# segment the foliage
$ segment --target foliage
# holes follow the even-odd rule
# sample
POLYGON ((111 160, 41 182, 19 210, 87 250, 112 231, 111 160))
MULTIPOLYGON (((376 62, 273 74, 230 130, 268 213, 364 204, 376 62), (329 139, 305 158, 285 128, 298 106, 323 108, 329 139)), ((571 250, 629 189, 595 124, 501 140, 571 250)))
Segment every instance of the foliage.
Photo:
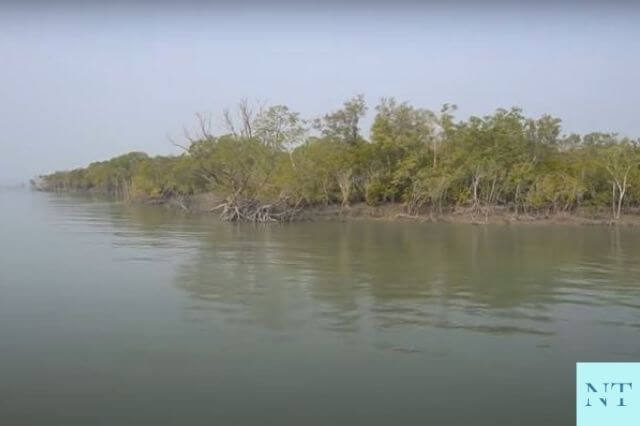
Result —
POLYGON ((241 125, 234 125, 229 111, 224 116, 232 133, 214 136, 201 121, 202 135, 194 137, 181 155, 152 157, 137 151, 86 167, 44 176, 39 181, 42 189, 56 191, 98 191, 122 197, 141 196, 159 199, 212 191, 234 205, 251 206, 255 210, 239 212, 248 217, 274 212, 273 205, 301 206, 338 204, 346 209, 351 203, 363 201, 373 205, 389 202, 402 202, 410 214, 466 207, 479 211, 501 205, 516 213, 571 211, 582 207, 610 209, 612 218, 617 219, 626 208, 640 205, 640 147, 637 141, 611 134, 594 132, 584 135, 562 135, 561 120, 546 114, 537 119, 525 117, 520 108, 499 109, 492 115, 455 120, 455 106, 445 105, 438 113, 384 97, 377 106, 368 142, 361 133, 360 124, 367 110, 363 95, 345 101, 342 108, 315 121, 316 135, 309 135, 305 120, 284 105, 255 110, 245 101, 240 103, 241 125))
POLYGON ((363 139, 360 133, 359 123, 366 113, 367 107, 363 95, 358 95, 348 100, 343 104, 343 108, 316 120, 315 125, 316 129, 320 130, 323 136, 342 142, 346 144, 355 145, 363 139))

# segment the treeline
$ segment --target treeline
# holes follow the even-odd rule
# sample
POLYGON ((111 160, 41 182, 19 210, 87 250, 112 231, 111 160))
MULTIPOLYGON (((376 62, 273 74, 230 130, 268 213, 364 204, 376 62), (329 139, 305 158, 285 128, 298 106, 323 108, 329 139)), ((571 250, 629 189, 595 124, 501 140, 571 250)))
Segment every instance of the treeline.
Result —
POLYGON ((299 209, 307 206, 337 204, 345 208, 355 201, 375 205, 402 202, 408 214, 443 213, 464 207, 473 214, 485 213, 497 207, 509 209, 515 214, 553 213, 586 208, 608 212, 617 220, 625 209, 640 205, 640 142, 608 133, 562 134, 560 119, 547 115, 537 118, 525 117, 520 108, 500 109, 491 115, 460 120, 455 119, 455 105, 445 105, 437 112, 397 102, 394 98, 382 99, 376 108, 369 141, 363 137, 360 124, 368 109, 362 95, 346 101, 342 108, 312 121, 305 120, 285 106, 258 107, 243 100, 233 111, 223 113, 226 132, 217 136, 211 132, 211 118, 199 114, 197 135, 188 135, 180 155, 151 157, 143 153, 134 152, 78 169, 41 176, 39 187, 51 191, 98 191, 125 198, 140 197, 168 199, 212 191, 225 200, 219 207, 225 219, 262 221, 291 219, 299 209))

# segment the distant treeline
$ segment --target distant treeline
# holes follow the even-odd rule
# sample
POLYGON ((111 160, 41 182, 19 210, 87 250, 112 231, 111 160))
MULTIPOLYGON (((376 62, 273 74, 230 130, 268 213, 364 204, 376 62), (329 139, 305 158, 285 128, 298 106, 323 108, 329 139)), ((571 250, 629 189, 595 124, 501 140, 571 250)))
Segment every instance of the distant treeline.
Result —
POLYGON ((499 109, 492 115, 459 120, 454 117, 455 105, 444 105, 438 113, 398 102, 392 98, 382 99, 375 109, 376 113, 368 141, 361 134, 360 122, 368 109, 362 95, 344 102, 343 108, 308 122, 285 106, 260 107, 243 101, 234 110, 223 113, 226 132, 217 136, 211 132, 211 117, 198 115, 198 133, 188 134, 180 155, 150 157, 144 153, 134 152, 78 169, 42 176, 38 184, 41 189, 51 191, 97 191, 125 198, 140 197, 165 199, 212 191, 226 201, 219 207, 228 220, 274 220, 293 217, 296 210, 306 206, 338 204, 346 208, 350 203, 363 201, 370 205, 399 202, 404 204, 407 213, 445 212, 462 207, 478 212, 498 206, 510 209, 516 214, 542 212, 551 213, 588 207, 609 211, 616 220, 626 208, 640 205, 640 142, 608 133, 562 135, 560 119, 547 115, 537 118, 526 118, 519 108, 499 109))

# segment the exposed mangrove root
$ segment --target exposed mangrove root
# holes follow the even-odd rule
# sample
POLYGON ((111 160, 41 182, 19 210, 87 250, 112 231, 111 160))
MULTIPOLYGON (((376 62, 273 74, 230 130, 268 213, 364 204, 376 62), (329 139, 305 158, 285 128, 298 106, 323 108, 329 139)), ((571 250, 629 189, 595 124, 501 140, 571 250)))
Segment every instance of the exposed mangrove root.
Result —
POLYGON ((230 200, 223 203, 211 209, 211 211, 220 211, 220 216, 222 220, 232 222, 248 222, 259 223, 282 222, 288 222, 293 221, 302 208, 297 204, 292 206, 284 201, 279 201, 274 203, 264 204, 254 199, 236 201, 230 200))

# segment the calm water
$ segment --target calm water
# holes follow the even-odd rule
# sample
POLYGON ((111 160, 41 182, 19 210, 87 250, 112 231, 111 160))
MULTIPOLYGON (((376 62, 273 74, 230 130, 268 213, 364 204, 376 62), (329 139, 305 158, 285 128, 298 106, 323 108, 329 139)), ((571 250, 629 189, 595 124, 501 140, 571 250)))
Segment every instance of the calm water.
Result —
POLYGON ((575 361, 640 361, 640 231, 628 228, 539 226, 489 226, 371 223, 308 223, 266 228, 221 224, 210 218, 67 196, 0 191, 0 425, 462 425, 575 425, 575 361))

